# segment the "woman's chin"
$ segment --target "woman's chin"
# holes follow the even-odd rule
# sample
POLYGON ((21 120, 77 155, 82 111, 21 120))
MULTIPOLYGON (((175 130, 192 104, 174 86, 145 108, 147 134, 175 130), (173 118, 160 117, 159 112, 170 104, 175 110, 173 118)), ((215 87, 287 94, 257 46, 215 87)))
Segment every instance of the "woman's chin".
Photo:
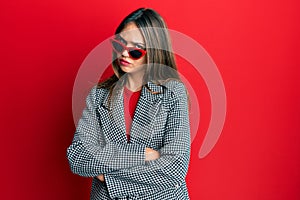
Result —
POLYGON ((129 67, 125 66, 123 66, 121 65, 120 67, 122 71, 126 73, 130 73, 132 71, 129 67))

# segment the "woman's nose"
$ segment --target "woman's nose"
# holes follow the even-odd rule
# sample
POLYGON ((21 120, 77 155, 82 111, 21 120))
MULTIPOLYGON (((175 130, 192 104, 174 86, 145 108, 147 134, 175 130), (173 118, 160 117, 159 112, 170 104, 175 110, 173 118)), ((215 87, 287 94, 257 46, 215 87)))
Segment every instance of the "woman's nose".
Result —
POLYGON ((122 56, 125 57, 129 57, 129 55, 128 50, 124 49, 122 53, 122 56))

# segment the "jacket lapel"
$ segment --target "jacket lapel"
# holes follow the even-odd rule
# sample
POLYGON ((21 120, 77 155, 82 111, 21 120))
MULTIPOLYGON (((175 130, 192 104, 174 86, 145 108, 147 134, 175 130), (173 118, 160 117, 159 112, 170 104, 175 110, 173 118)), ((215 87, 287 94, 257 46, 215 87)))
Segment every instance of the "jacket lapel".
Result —
POLYGON ((124 113, 123 94, 123 90, 119 89, 120 90, 114 90, 115 94, 113 94, 114 98, 111 99, 113 99, 110 103, 109 96, 109 91, 107 94, 103 102, 99 107, 100 117, 100 121, 103 132, 105 136, 106 137, 111 141, 117 142, 120 143, 127 143, 126 135, 126 131, 124 117, 124 113))
MULTIPOLYGON (((162 95, 163 91, 163 87, 155 84, 151 82, 148 82, 147 87, 143 86, 141 93, 135 112, 131 127, 130 134, 130 139, 132 143, 139 143, 143 144, 148 145, 151 138, 154 123, 161 104, 162 95)), ((124 113, 123 89, 117 89, 113 95, 114 96, 113 100, 109 103, 109 91, 107 94, 101 105, 99 105, 100 119, 101 127, 106 138, 110 141, 121 143, 127 143, 125 122, 124 113)))
POLYGON ((140 98, 137 105, 132 123, 130 134, 131 142, 134 143, 141 143, 147 145, 150 141, 152 133, 154 122, 155 124, 155 119, 160 107, 162 98, 163 88, 163 87, 155 84, 151 82, 148 82, 147 87, 143 87, 140 98))

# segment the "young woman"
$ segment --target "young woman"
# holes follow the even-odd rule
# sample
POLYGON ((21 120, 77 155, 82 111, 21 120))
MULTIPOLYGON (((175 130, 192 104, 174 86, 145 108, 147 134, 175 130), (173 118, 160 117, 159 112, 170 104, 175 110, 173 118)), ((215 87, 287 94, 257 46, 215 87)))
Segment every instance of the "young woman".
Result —
POLYGON ((137 199, 146 200, 157 199, 161 200, 166 199, 189 199, 185 179, 188 167, 190 154, 190 135, 187 93, 185 88, 178 75, 169 35, 165 22, 155 10, 141 8, 128 15, 121 23, 117 29, 114 37, 111 41, 113 50, 113 64, 114 75, 91 90, 86 101, 86 107, 78 124, 72 144, 68 147, 67 154, 71 169, 74 173, 87 177, 93 177, 91 199, 137 199))

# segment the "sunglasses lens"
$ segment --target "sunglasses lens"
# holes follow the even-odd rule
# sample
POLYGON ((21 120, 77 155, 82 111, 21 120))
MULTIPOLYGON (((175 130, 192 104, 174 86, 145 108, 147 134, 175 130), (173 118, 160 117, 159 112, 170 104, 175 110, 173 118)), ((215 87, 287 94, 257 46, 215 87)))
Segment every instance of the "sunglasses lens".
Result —
POLYGON ((140 58, 144 55, 144 51, 142 50, 140 50, 136 48, 131 47, 127 48, 124 45, 117 41, 112 40, 111 43, 113 48, 117 53, 121 53, 126 49, 128 52, 131 58, 135 59, 139 59, 140 58))
POLYGON ((138 50, 132 50, 130 51, 129 52, 130 56, 135 59, 137 59, 141 57, 142 56, 142 52, 138 50))
POLYGON ((116 51, 121 53, 124 49, 121 44, 120 44, 117 42, 113 41, 112 44, 112 45, 115 50, 116 51))

